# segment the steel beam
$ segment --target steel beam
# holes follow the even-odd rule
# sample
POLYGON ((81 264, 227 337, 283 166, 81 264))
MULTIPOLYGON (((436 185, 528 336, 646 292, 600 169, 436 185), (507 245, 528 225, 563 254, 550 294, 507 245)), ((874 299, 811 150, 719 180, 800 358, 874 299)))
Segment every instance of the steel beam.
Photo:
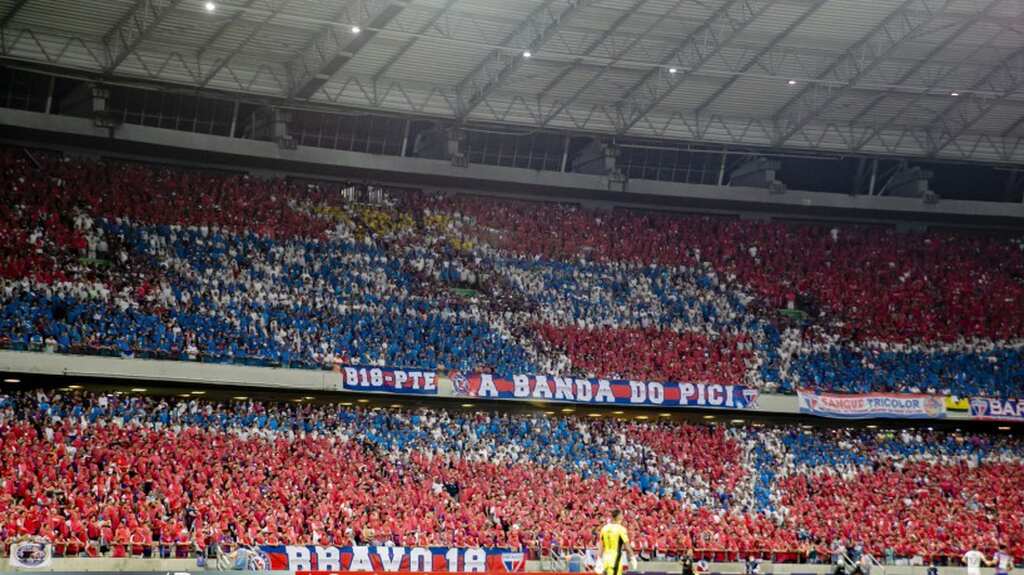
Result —
MULTIPOLYGON (((656 21, 647 27, 644 32, 633 37, 631 41, 623 48, 619 50, 615 58, 604 66, 569 97, 562 100, 555 105, 549 113, 544 116, 541 123, 542 127, 546 126, 557 117, 568 107, 578 100, 580 96, 590 91, 591 87, 611 69, 621 56, 628 53, 654 29, 661 21, 656 21)), ((588 55, 598 48, 615 30, 623 25, 632 13, 625 13, 618 18, 606 32, 598 37, 587 49, 584 54, 588 55)), ((544 88, 542 94, 548 92, 570 73, 572 69, 580 64, 582 60, 578 59, 575 63, 560 74, 544 88)), ((685 0, 678 0, 659 20, 667 17, 683 7, 685 0)), ((634 9, 638 9, 649 0, 642 0, 634 9)))
POLYGON ((566 18, 570 17, 586 1, 580 0, 569 2, 567 7, 557 12, 553 11, 557 0, 545 0, 536 8, 500 42, 501 46, 517 52, 513 54, 500 48, 492 50, 458 84, 456 90, 459 100, 459 113, 456 118, 457 122, 461 122, 491 93, 503 82, 506 77, 517 69, 526 58, 520 51, 527 50, 534 51, 555 34, 566 18))
POLYGON ((400 48, 398 52, 390 57, 375 73, 372 81, 376 82, 386 74, 394 64, 398 62, 415 44, 419 38, 425 34, 443 18, 458 0, 447 0, 444 6, 437 12, 422 26, 417 30, 415 36, 409 40, 400 48))
MULTIPOLYGON (((903 73, 895 84, 902 85, 909 80, 922 68, 930 63, 945 49, 977 23, 987 17, 994 8, 1004 0, 991 0, 983 9, 974 16, 963 21, 949 37, 929 51, 926 55, 903 73)), ((929 84, 926 89, 916 94, 912 100, 900 108, 899 112, 891 116, 884 122, 878 124, 885 125, 902 114, 906 110, 912 108, 920 100, 941 84, 941 82, 960 66, 962 62, 949 66, 942 74, 938 74, 929 84)), ((889 89, 873 98, 867 105, 849 120, 850 124, 854 124, 877 107, 880 103, 893 94, 895 90, 889 89)), ((969 59, 985 46, 980 44, 965 60, 969 59)))
MULTIPOLYGON (((632 15, 642 9, 645 4, 652 0, 640 0, 624 12, 607 28, 592 41, 582 52, 583 57, 589 56, 622 26, 632 15)), ((575 60, 542 88, 536 96, 541 101, 549 92, 582 63, 582 57, 575 60)), ((553 113, 546 118, 554 117, 563 110, 565 106, 574 101, 579 92, 565 102, 553 113)), ((627 52, 645 35, 641 34, 635 37, 621 53, 627 52)), ((599 77, 608 69, 607 65, 598 73, 599 77)), ((668 12, 670 13, 681 5, 680 1, 668 12)))
POLYGON ((7 11, 0 20, 0 28, 6 27, 7 25, 28 2, 28 0, 17 0, 7 11))
POLYGON ((932 123, 938 126, 931 131, 931 141, 936 143, 931 155, 936 155, 964 134, 997 105, 1011 96, 1019 93, 1024 86, 1024 46, 1010 54, 996 65, 965 94, 959 97, 937 116, 932 123))
POLYGON ((840 97, 848 93, 856 83, 868 74, 898 46, 918 32, 954 0, 904 0, 898 8, 884 19, 836 60, 821 74, 781 107, 772 118, 778 132, 774 145, 782 145, 825 110, 840 97))
POLYGON ((685 37, 678 47, 661 60, 661 65, 648 71, 643 78, 629 89, 619 103, 619 109, 623 111, 623 124, 619 129, 619 133, 626 133, 658 106, 683 80, 690 77, 703 65, 720 53, 721 49, 733 40, 771 6, 775 0, 730 0, 714 12, 714 13, 692 33, 685 37), (676 68, 676 73, 668 73, 669 66, 676 68))
POLYGON ((108 64, 103 71, 108 74, 114 72, 128 56, 136 50, 142 42, 156 30, 163 21, 184 0, 138 0, 132 10, 120 19, 103 37, 103 43, 106 47, 108 55, 108 64))
POLYGON ((713 93, 702 101, 695 109, 695 115, 699 117, 709 106, 730 89, 740 78, 757 64, 760 60, 774 51, 782 41, 826 4, 828 0, 817 0, 809 9, 804 12, 781 32, 772 38, 771 42, 755 57, 742 66, 738 72, 732 76, 720 87, 713 93))
MULTIPOLYGON (((911 110, 929 95, 934 95, 936 90, 941 87, 943 81, 959 68, 964 62, 970 61, 973 56, 986 47, 986 44, 979 44, 972 50, 971 54, 958 63, 951 65, 938 75, 922 90, 918 92, 907 102, 900 106, 896 112, 890 114, 883 120, 877 120, 870 122, 873 126, 860 138, 860 142, 854 145, 854 149, 858 150, 866 143, 873 139, 886 129, 891 127, 892 123, 898 121, 907 110, 911 110)), ((867 113, 868 109, 856 115, 850 120, 851 124, 857 122, 867 113)), ((889 89, 886 93, 892 93, 889 89)))
POLYGON ((1024 124, 1024 116, 1023 115, 1007 128, 1001 132, 1001 137, 1005 138, 1010 136, 1010 135, 1024 124))
POLYGON ((289 98, 308 99, 320 89, 340 69, 371 41, 375 35, 404 10, 408 0, 356 0, 343 8, 329 24, 321 28, 292 60, 288 67, 292 77, 289 98), (353 34, 349 29, 353 24, 362 27, 361 33, 353 34), (339 31, 341 25, 344 29, 339 31))
MULTIPOLYGON (((294 0, 282 0, 278 5, 253 28, 246 37, 225 56, 219 59, 217 62, 203 78, 198 86, 201 88, 207 86, 225 66, 229 65, 233 58, 239 54, 261 31, 268 24, 294 0)), ((225 32, 228 25, 226 24, 218 30, 218 34, 208 42, 203 51, 209 48, 216 39, 225 32)), ((249 5, 256 1, 250 0, 249 5)))
POLYGON ((201 59, 202 57, 227 31, 232 26, 242 18, 246 10, 250 8, 258 0, 246 0, 244 4, 238 8, 227 20, 220 25, 210 37, 204 43, 198 53, 197 59, 201 59))

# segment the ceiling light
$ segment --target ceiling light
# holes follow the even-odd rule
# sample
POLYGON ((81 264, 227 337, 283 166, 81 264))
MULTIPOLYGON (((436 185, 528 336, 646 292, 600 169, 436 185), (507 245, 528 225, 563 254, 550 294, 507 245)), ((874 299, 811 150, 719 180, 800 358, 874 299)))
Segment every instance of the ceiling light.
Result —
POLYGON ((474 404, 470 403, 465 403, 461 404, 461 407, 466 408, 470 408, 474 406, 474 404))
POLYGON ((710 415, 705 415, 704 414, 703 419, 708 420, 712 420, 716 418, 714 417, 716 416, 708 414, 710 415))
POLYGON ((732 418, 731 423, 736 424, 741 424, 745 422, 745 420, 741 419, 733 419, 732 418))
POLYGON ((545 411, 545 414, 548 415, 553 415, 556 413, 553 411, 545 411))
POLYGON ((247 400, 249 398, 246 396, 234 396, 233 399, 241 401, 247 400))
POLYGON ((1000 426, 999 425, 998 430, 1003 431, 1008 431, 1010 430, 1010 426, 1000 426))
POLYGON ((131 391, 137 393, 143 393, 147 391, 147 389, 145 388, 132 388, 131 391))
POLYGON ((797 82, 798 81, 790 79, 792 80, 788 80, 787 84, 790 86, 793 86, 797 84, 797 82))
POLYGON ((637 414, 636 419, 641 420, 646 420, 650 418, 646 415, 638 415, 637 414))
POLYGON ((879 427, 876 425, 872 424, 865 426, 869 429, 876 429, 879 427))
POLYGON ((316 399, 312 396, 305 396, 304 399, 307 400, 311 400, 316 399))
POLYGON ((80 389, 83 387, 80 385, 70 385, 69 384, 68 389, 75 390, 80 389))
POLYGON ((192 391, 191 394, 194 395, 203 395, 207 392, 203 391, 192 391))
POLYGON ((192 396, 188 393, 183 393, 178 395, 180 396, 179 397, 185 398, 189 398, 192 396))
POLYGON ((523 58, 527 58, 527 59, 532 57, 532 54, 529 50, 525 50, 522 54, 523 58))
POLYGON ((205 8, 208 13, 212 13, 216 11, 216 4, 212 1, 207 1, 205 4, 205 8))
POLYGON ((360 403, 366 404, 364 403, 369 403, 369 400, 367 399, 360 399, 356 400, 360 403))
POLYGON ((588 416, 593 418, 597 418, 602 417, 602 414, 600 413, 589 413, 588 416))
POLYGON ((395 403, 390 405, 391 408, 400 408, 403 406, 400 404, 395 403))
POLYGON ((359 26, 355 25, 351 27, 351 32, 354 34, 358 34, 361 32, 361 28, 359 26))
POLYGON ((568 408, 563 408, 561 411, 564 413, 571 413, 575 411, 574 408, 570 408, 566 407, 568 408))
POLYGON ((352 402, 344 402, 340 404, 343 406, 349 407, 353 405, 352 402))
POLYGON ((953 97, 957 97, 961 94, 957 91, 952 91, 949 95, 953 97))
POLYGON ((671 415, 673 414, 666 412, 658 414, 662 417, 666 417, 665 418, 673 416, 671 415))
POLYGON ((676 74, 678 71, 678 69, 674 67, 670 67, 667 71, 671 74, 676 74))
POLYGON ((8 383, 13 384, 20 383, 20 379, 14 378, 6 378, 5 380, 4 378, 4 383, 8 383))
POLYGON ((623 415, 624 413, 624 412, 620 410, 618 410, 611 412, 615 415, 623 415))

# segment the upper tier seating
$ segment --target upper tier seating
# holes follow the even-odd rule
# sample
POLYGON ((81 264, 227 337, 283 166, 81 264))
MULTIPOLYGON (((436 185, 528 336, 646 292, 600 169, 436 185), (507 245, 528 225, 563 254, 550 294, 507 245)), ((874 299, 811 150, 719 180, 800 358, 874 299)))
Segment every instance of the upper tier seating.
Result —
POLYGON ((869 227, 769 223, 624 210, 586 210, 573 205, 406 192, 393 194, 378 206, 344 202, 338 186, 124 163, 69 160, 54 154, 3 149, 0 158, 0 347, 313 368, 336 362, 518 373, 541 373, 746 384, 768 391, 791 392, 799 387, 858 392, 874 390, 1024 396, 1024 243, 996 236, 949 232, 905 233, 869 227))

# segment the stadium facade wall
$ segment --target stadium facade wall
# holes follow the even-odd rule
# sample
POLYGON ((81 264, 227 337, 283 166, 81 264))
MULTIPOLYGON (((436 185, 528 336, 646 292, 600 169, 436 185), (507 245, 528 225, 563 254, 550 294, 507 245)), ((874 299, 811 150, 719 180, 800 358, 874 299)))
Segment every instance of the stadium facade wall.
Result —
POLYGON ((457 167, 445 161, 303 147, 293 150, 283 149, 274 142, 224 137, 127 124, 114 129, 94 125, 93 120, 0 108, 0 137, 9 141, 49 134, 68 147, 73 139, 126 143, 158 150, 176 149, 230 162, 239 169, 267 168, 269 162, 274 169, 297 170, 308 169, 320 174, 331 173, 339 177, 356 177, 387 183, 428 187, 473 187, 498 192, 556 196, 560 199, 601 198, 640 207, 693 210, 702 208, 795 214, 834 219, 840 212, 850 218, 900 219, 917 218, 924 222, 939 222, 949 225, 1018 225, 1024 218, 1024 204, 947 200, 927 204, 922 199, 809 192, 790 190, 780 195, 760 188, 730 187, 637 180, 618 185, 605 176, 543 171, 474 164, 467 167, 457 167))

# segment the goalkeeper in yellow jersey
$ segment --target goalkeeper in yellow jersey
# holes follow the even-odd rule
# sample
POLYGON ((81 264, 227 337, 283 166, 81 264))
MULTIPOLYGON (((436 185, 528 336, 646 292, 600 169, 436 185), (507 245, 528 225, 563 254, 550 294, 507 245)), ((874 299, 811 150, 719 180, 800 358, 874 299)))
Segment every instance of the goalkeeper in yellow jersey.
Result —
POLYGON ((632 569, 636 570, 637 565, 636 556, 631 546, 627 530, 622 524, 622 510, 616 509, 612 511, 609 523, 605 524, 600 531, 599 538, 600 573, 604 575, 622 575, 625 569, 627 558, 632 569))

